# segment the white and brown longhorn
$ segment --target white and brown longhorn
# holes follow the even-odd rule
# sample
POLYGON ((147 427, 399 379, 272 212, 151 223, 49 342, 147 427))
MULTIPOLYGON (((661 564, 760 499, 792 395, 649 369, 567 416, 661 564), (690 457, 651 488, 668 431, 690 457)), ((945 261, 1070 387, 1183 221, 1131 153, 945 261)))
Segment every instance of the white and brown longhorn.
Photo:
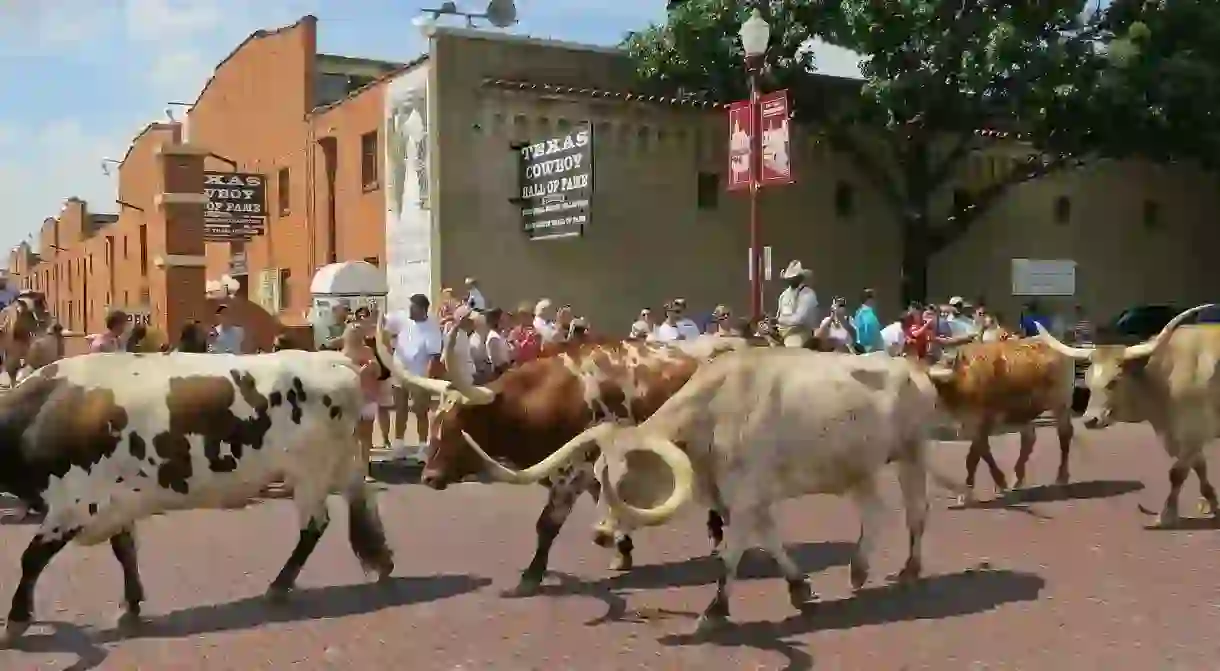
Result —
MULTIPOLYGON (((667 522, 684 504, 695 498, 723 512, 731 521, 721 555, 724 567, 716 595, 701 617, 700 628, 724 623, 728 616, 728 585, 734 576, 742 553, 756 539, 776 558, 787 581, 791 602, 799 608, 813 596, 806 580, 785 550, 773 517, 773 505, 785 499, 819 492, 850 496, 861 510, 861 537, 851 565, 851 583, 858 589, 868 580, 869 559, 885 507, 877 490, 876 474, 892 461, 897 463, 910 536, 910 554, 900 576, 913 581, 922 571, 922 543, 928 504, 924 437, 936 413, 936 393, 925 373, 903 359, 810 352, 802 349, 766 348, 731 352, 701 367, 681 390, 638 426, 603 424, 581 433, 541 463, 518 472, 482 455, 496 478, 515 483, 535 482, 593 448, 601 450, 595 469, 601 485, 599 508, 602 520, 595 529, 595 540, 606 544, 616 533, 667 522), (664 468, 655 460, 628 458, 635 451, 655 454, 664 468)), ((961 490, 951 479, 932 473, 939 483, 961 490)))
MULTIPOLYGON (((474 386, 469 379, 436 380, 412 375, 395 360, 385 347, 385 333, 376 338, 379 354, 402 384, 424 389, 442 399, 431 428, 427 458, 420 480, 436 490, 486 470, 476 448, 519 468, 539 462, 589 426, 607 420, 635 423, 647 418, 689 379, 699 365, 725 351, 750 346, 745 339, 705 336, 673 347, 637 342, 568 343, 545 349, 541 358, 510 369, 487 386, 474 386)), ((522 574, 517 593, 528 594, 535 592, 547 570, 550 548, 578 498, 587 492, 596 497, 598 490, 592 467, 596 454, 592 453, 557 470, 547 478, 548 500, 536 524, 537 543, 534 555, 522 574)), ((621 533, 614 544, 613 568, 623 570, 632 567, 632 539, 621 533)), ((724 523, 714 510, 708 514, 708 531, 714 545, 721 543, 724 523)), ((462 370, 452 359, 456 331, 450 333, 444 350, 446 370, 462 370)))
POLYGON ((292 491, 300 519, 298 544, 267 592, 271 598, 285 597, 329 523, 326 500, 332 491, 340 491, 348 503, 350 542, 363 567, 384 577, 394 568, 372 493, 363 482, 364 470, 353 431, 363 402, 358 372, 342 354, 287 351, 273 354, 244 356, 213 354, 92 354, 61 360, 41 368, 0 398, 0 488, 47 512, 22 557, 22 574, 6 621, 9 639, 20 636, 31 623, 36 581, 52 558, 70 542, 91 545, 109 541, 124 575, 124 625, 137 624, 145 591, 139 577, 134 531, 138 521, 155 514, 181 509, 234 507, 255 497, 272 480, 282 476, 292 491))
POLYGON ((1187 319, 1216 305, 1204 304, 1180 313, 1150 340, 1134 345, 1100 345, 1090 349, 1067 346, 1039 326, 1039 338, 1066 357, 1090 363, 1086 376, 1090 397, 1083 424, 1090 429, 1102 429, 1116 422, 1148 422, 1160 438, 1163 448, 1173 461, 1168 474, 1170 490, 1157 519, 1158 525, 1171 526, 1179 521, 1179 499, 1182 486, 1192 470, 1200 480, 1201 507, 1207 514, 1220 517, 1220 502, 1208 475, 1204 446, 1220 435, 1220 325, 1182 325, 1187 319))

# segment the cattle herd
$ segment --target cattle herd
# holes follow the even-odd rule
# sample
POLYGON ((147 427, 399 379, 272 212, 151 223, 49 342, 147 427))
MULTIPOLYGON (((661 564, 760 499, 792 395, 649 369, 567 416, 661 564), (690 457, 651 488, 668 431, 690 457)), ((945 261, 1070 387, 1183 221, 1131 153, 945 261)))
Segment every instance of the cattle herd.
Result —
MULTIPOLYGON (((537 548, 516 589, 521 595, 536 592, 544 575, 551 547, 579 495, 588 492, 599 505, 593 540, 614 551, 613 570, 632 569, 632 530, 664 524, 693 499, 708 509, 708 536, 723 565, 716 592, 699 621, 700 631, 726 624, 729 588, 744 549, 757 543, 777 559, 795 607, 813 598, 809 584, 786 552, 772 513, 776 502, 808 494, 847 495, 861 511, 861 536, 849 568, 853 588, 864 586, 884 504, 878 494, 878 475, 894 462, 906 513, 910 549, 900 580, 921 578, 922 538, 929 509, 928 480, 972 501, 976 467, 984 461, 1001 495, 1010 482, 991 454, 988 438, 998 427, 1017 426, 1022 441, 1013 484, 1022 488, 1034 440, 1033 420, 1048 413, 1054 418, 1062 455, 1056 482, 1067 483, 1073 431, 1070 411, 1074 362, 1087 360, 1091 398, 1082 423, 1097 430, 1116 422, 1149 422, 1171 458, 1170 491, 1157 520, 1165 526, 1177 522, 1180 488, 1192 470, 1199 479, 1205 512, 1220 516, 1220 503, 1208 478, 1203 446, 1220 433, 1220 327, 1181 323, 1207 305, 1185 311, 1147 342, 1131 346, 1068 347, 1044 331, 1036 338, 963 345, 953 360, 933 365, 883 354, 858 356, 759 346, 751 339, 711 336, 668 345, 639 342, 564 344, 480 387, 467 380, 413 377, 387 350, 380 329, 376 348, 400 383, 438 396, 421 483, 438 490, 480 472, 513 484, 545 483, 550 494, 537 522, 537 548), (971 439, 964 484, 936 470, 926 458, 930 432, 950 420, 971 439)), ((144 594, 136 557, 135 525, 148 516, 184 509, 241 507, 277 478, 291 488, 299 517, 299 541, 268 589, 268 598, 285 599, 328 525, 327 498, 337 492, 348 504, 350 546, 365 570, 384 580, 395 568, 372 491, 366 483, 355 428, 363 404, 359 371, 341 353, 288 351, 262 355, 106 353, 67 358, 36 370, 0 398, 0 488, 46 513, 21 559, 21 574, 6 621, 9 641, 21 636, 33 620, 33 595, 39 575, 65 545, 109 543, 123 573, 123 626, 137 626, 144 594)))

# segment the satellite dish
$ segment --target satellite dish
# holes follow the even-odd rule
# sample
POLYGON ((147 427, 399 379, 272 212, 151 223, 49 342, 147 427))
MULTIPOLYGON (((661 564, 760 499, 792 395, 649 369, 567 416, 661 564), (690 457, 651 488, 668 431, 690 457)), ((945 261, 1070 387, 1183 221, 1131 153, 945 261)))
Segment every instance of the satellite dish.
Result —
POLYGON ((486 18, 490 24, 498 28, 506 28, 517 23, 517 11, 513 0, 490 0, 485 13, 486 18))

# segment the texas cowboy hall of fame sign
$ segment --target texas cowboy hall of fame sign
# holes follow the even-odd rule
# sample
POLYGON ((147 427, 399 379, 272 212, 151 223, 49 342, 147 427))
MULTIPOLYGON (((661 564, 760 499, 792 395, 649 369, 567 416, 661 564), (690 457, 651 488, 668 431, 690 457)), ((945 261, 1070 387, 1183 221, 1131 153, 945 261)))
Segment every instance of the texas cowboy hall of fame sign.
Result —
POLYGON ((208 199, 205 215, 205 241, 224 241, 247 240, 264 233, 267 221, 266 200, 266 180, 263 174, 205 171, 205 194, 208 199))
POLYGON ((520 193, 514 200, 520 207, 523 229, 528 237, 534 240, 581 236, 590 218, 590 205, 593 193, 593 135, 591 125, 586 122, 574 126, 569 132, 546 139, 515 147, 519 153, 520 177, 520 193))

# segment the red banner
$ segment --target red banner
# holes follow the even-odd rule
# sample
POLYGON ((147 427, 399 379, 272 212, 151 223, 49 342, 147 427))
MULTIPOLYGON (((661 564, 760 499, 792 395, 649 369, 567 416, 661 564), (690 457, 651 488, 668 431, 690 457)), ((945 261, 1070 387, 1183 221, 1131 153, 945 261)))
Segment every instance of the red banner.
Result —
POLYGON ((749 189, 751 184, 751 145, 752 109, 749 101, 740 101, 730 104, 728 112, 729 150, 728 154, 729 160, 727 186, 727 191, 749 189))
POLYGON ((791 184, 794 180, 791 162, 790 119, 787 91, 781 90, 761 96, 759 100, 762 153, 761 186, 780 184, 791 184))

